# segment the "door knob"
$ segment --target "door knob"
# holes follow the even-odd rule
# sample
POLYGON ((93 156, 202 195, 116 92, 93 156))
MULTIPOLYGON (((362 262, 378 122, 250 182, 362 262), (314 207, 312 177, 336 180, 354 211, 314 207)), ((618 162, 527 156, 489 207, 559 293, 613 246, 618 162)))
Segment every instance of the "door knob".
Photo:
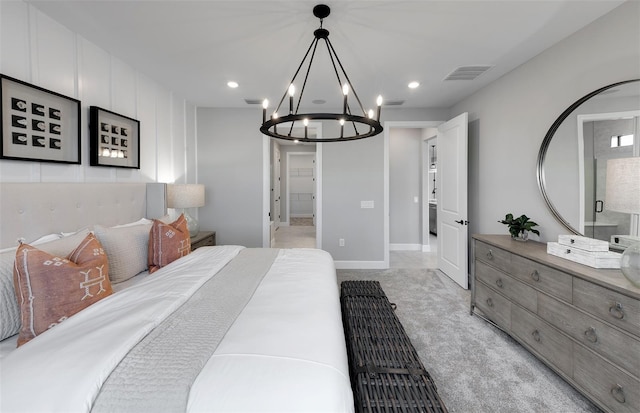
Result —
POLYGON ((453 222, 455 222, 461 225, 467 225, 468 223, 468 221, 464 220, 465 221, 461 220, 456 220, 453 222))

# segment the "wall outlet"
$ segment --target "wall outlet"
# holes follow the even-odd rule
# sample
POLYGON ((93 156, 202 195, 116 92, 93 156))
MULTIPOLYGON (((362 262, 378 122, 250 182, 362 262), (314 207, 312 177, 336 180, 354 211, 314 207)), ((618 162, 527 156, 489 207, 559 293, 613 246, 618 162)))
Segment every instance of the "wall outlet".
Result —
POLYGON ((340 240, 339 238, 339 246, 344 247, 345 245, 345 240, 341 238, 340 240))

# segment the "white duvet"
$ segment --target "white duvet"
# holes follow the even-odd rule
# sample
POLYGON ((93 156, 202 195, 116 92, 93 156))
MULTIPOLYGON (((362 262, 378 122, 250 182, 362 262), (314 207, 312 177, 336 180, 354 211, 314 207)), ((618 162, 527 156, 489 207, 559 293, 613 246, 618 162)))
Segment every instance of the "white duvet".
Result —
MULTIPOLYGON (((354 411, 340 311, 338 291, 332 259, 325 251, 308 249, 283 249, 249 302, 227 333, 193 384, 186 409, 192 412, 261 412, 308 411, 329 412, 354 411)), ((2 361, 0 376, 0 412, 89 412, 102 384, 112 370, 135 344, 190 297, 198 288, 238 254, 242 247, 224 246, 200 249, 155 273, 146 280, 93 305, 14 351, 2 361)))

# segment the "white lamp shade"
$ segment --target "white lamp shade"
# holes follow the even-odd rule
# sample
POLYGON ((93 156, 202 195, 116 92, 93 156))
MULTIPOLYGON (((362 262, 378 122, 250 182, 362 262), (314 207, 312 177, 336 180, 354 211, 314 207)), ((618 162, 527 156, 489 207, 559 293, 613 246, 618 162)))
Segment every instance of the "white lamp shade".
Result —
POLYGON ((612 211, 635 214, 640 214, 640 157, 612 159, 607 161, 606 183, 605 204, 605 208, 612 211))
POLYGON ((190 208, 201 207, 205 205, 205 190, 204 185, 198 184, 167 184, 167 207, 172 208, 190 208))

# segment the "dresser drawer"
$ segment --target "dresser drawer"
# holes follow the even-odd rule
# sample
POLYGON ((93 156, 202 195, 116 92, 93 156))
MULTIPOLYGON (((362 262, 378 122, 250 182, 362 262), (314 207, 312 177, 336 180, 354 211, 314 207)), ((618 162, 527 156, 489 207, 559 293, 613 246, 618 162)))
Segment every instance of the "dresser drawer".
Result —
POLYGON ((512 258, 512 267, 511 274, 522 281, 549 294, 557 297, 568 302, 572 301, 572 276, 547 266, 519 256, 514 255, 512 258))
POLYGON ((570 376, 572 373, 572 340, 539 318, 520 307, 513 305, 511 317, 512 325, 511 331, 518 337, 563 372, 570 376))
POLYGON ((505 330, 509 330, 511 323, 511 302, 507 299, 489 288, 480 282, 476 282, 475 301, 475 305, 491 320, 505 330))
POLYGON ((519 304, 533 312, 537 312, 537 291, 504 273, 480 261, 476 261, 475 272, 476 279, 481 281, 508 297, 511 300, 519 304))
POLYGON ((538 301, 538 315, 554 326, 568 334, 585 346, 597 352, 609 360, 631 373, 636 375, 640 374, 640 341, 632 336, 606 324, 601 321, 570 306, 543 294, 539 294, 538 301))
POLYGON ((501 249, 479 241, 475 241, 475 258, 505 271, 510 271, 511 259, 511 253, 501 249))
POLYGON ((612 411, 620 413, 637 413, 640 409, 640 382, 580 345, 574 345, 574 370, 573 377, 576 382, 599 400, 612 411))
POLYGON ((577 278, 574 281, 574 305, 593 315, 619 327, 637 336, 640 336, 640 301, 584 280, 577 278))

